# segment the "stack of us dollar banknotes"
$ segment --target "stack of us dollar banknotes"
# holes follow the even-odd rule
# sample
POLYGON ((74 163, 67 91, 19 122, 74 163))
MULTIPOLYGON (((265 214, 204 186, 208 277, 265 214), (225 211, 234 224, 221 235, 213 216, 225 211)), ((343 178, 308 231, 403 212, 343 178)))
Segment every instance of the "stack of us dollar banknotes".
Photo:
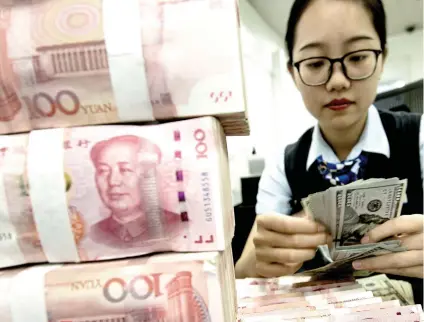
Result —
POLYGON ((376 275, 376 276, 358 279, 349 278, 341 280, 327 280, 316 277, 296 276, 267 279, 249 279, 237 280, 238 318, 239 322, 335 322, 354 322, 363 321, 386 322, 419 322, 424 321, 424 315, 421 305, 414 305, 411 285, 407 282, 391 280, 385 275, 376 275))
POLYGON ((234 222, 226 141, 225 135, 246 135, 250 132, 247 120, 241 51, 238 0, 39 0, 29 1, 7 0, 0 3, 0 322, 160 322, 164 321, 211 322, 235 321, 237 311, 231 243, 234 232, 234 222))
POLYGON ((390 240, 369 244, 361 244, 361 239, 372 229, 390 220, 400 216, 403 204, 406 200, 407 180, 400 180, 396 178, 390 179, 379 179, 359 180, 348 185, 332 187, 325 191, 313 194, 302 200, 302 204, 308 216, 321 223, 327 228, 333 239, 332 245, 320 246, 320 250, 329 263, 325 266, 302 273, 311 274, 338 272, 345 270, 351 270, 351 262, 357 259, 393 252, 405 251, 398 240, 390 240))

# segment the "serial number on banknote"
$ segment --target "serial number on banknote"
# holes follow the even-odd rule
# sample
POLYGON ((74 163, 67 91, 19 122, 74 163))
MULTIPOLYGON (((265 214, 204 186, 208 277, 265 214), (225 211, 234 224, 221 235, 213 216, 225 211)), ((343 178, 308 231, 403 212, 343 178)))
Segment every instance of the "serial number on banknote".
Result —
POLYGON ((13 237, 12 233, 8 232, 1 232, 0 235, 0 242, 7 241, 9 241, 13 239, 13 237))
POLYGON ((201 184, 203 199, 203 205, 205 217, 206 222, 211 222, 212 220, 212 208, 210 190, 210 182, 209 173, 207 172, 202 172, 201 175, 201 184))

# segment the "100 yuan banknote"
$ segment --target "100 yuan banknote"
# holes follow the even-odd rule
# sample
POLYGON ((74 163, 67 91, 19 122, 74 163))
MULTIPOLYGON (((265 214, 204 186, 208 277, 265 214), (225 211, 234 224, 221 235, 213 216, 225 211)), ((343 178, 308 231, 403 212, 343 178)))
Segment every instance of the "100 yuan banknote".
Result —
POLYGON ((244 117, 245 103, 240 41, 240 26, 237 1, 195 0, 74 0, 36 0, 28 1, 8 0, 0 2, 0 133, 20 132, 38 128, 63 127, 82 125, 143 121, 210 115, 244 117))
POLYGON ((0 315, 2 322, 95 322, 104 321, 117 322, 150 321, 196 321, 200 322, 231 321, 227 310, 231 305, 223 301, 228 295, 228 280, 223 269, 224 259, 222 252, 208 252, 206 253, 180 254, 164 254, 127 260, 75 265, 40 265, 13 271, 0 278, 0 315))
POLYGON ((48 260, 50 262, 77 262, 119 258, 161 251, 201 251, 224 250, 229 243, 234 232, 231 197, 228 175, 228 163, 222 130, 217 120, 211 117, 149 126, 102 126, 32 131, 28 136, 17 137, 21 148, 20 154, 11 145, 9 137, 0 136, 0 142, 7 143, 5 155, 8 167, 1 167, 0 204, 1 241, 0 246, 0 267, 4 267, 48 260))

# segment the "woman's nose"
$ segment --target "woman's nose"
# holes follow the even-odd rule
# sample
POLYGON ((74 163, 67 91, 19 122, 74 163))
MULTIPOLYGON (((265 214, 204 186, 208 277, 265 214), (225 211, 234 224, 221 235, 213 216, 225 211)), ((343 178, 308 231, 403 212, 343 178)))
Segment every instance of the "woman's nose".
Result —
POLYGON ((345 90, 349 88, 351 84, 351 81, 345 76, 342 65, 339 61, 333 65, 332 69, 332 73, 330 78, 326 85, 327 90, 331 92, 332 91, 340 91, 345 90))

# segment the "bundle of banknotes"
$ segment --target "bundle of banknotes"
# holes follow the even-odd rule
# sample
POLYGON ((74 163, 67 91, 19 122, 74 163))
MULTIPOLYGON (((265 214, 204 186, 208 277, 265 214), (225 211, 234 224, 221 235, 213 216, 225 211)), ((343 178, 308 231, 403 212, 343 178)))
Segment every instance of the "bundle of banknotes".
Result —
POLYGON ((377 179, 361 180, 342 186, 332 187, 325 191, 313 194, 302 200, 302 204, 308 216, 324 225, 333 238, 332 245, 320 246, 320 250, 330 264, 301 274, 310 274, 338 272, 342 270, 351 270, 351 262, 357 259, 393 252, 404 251, 399 240, 390 240, 368 244, 361 244, 361 239, 371 230, 377 226, 397 217, 401 214, 403 204, 406 200, 407 180, 400 180, 396 178, 389 179, 377 179))
POLYGON ((165 251, 191 252, 222 251, 230 244, 234 233, 234 223, 228 161, 224 134, 218 121, 212 117, 200 118, 149 126, 95 126, 39 130, 26 134, 0 136, 0 268, 35 262, 46 262, 57 263, 105 260, 165 251))
POLYGON ((226 134, 246 136, 249 132, 246 112, 246 104, 241 51, 238 1, 234 0, 65 0, 1 0, 0 5, 0 134, 22 132, 34 129, 98 124, 146 122, 212 115, 220 118, 226 134))
POLYGON ((236 321, 235 284, 232 262, 231 248, 223 252, 215 252, 184 254, 169 253, 129 260, 124 260, 96 263, 61 265, 41 265, 4 271, 0 275, 0 322, 49 322, 53 321, 68 322, 144 322, 181 321, 193 322, 226 321, 236 321))
POLYGON ((238 322, 245 322, 280 321, 287 322, 353 322, 364 321, 417 322, 424 321, 424 315, 421 305, 415 305, 412 296, 411 284, 390 280, 385 274, 371 277, 356 280, 352 278, 341 280, 326 280, 304 276, 292 276, 269 279, 245 279, 236 281, 238 301, 238 322))

